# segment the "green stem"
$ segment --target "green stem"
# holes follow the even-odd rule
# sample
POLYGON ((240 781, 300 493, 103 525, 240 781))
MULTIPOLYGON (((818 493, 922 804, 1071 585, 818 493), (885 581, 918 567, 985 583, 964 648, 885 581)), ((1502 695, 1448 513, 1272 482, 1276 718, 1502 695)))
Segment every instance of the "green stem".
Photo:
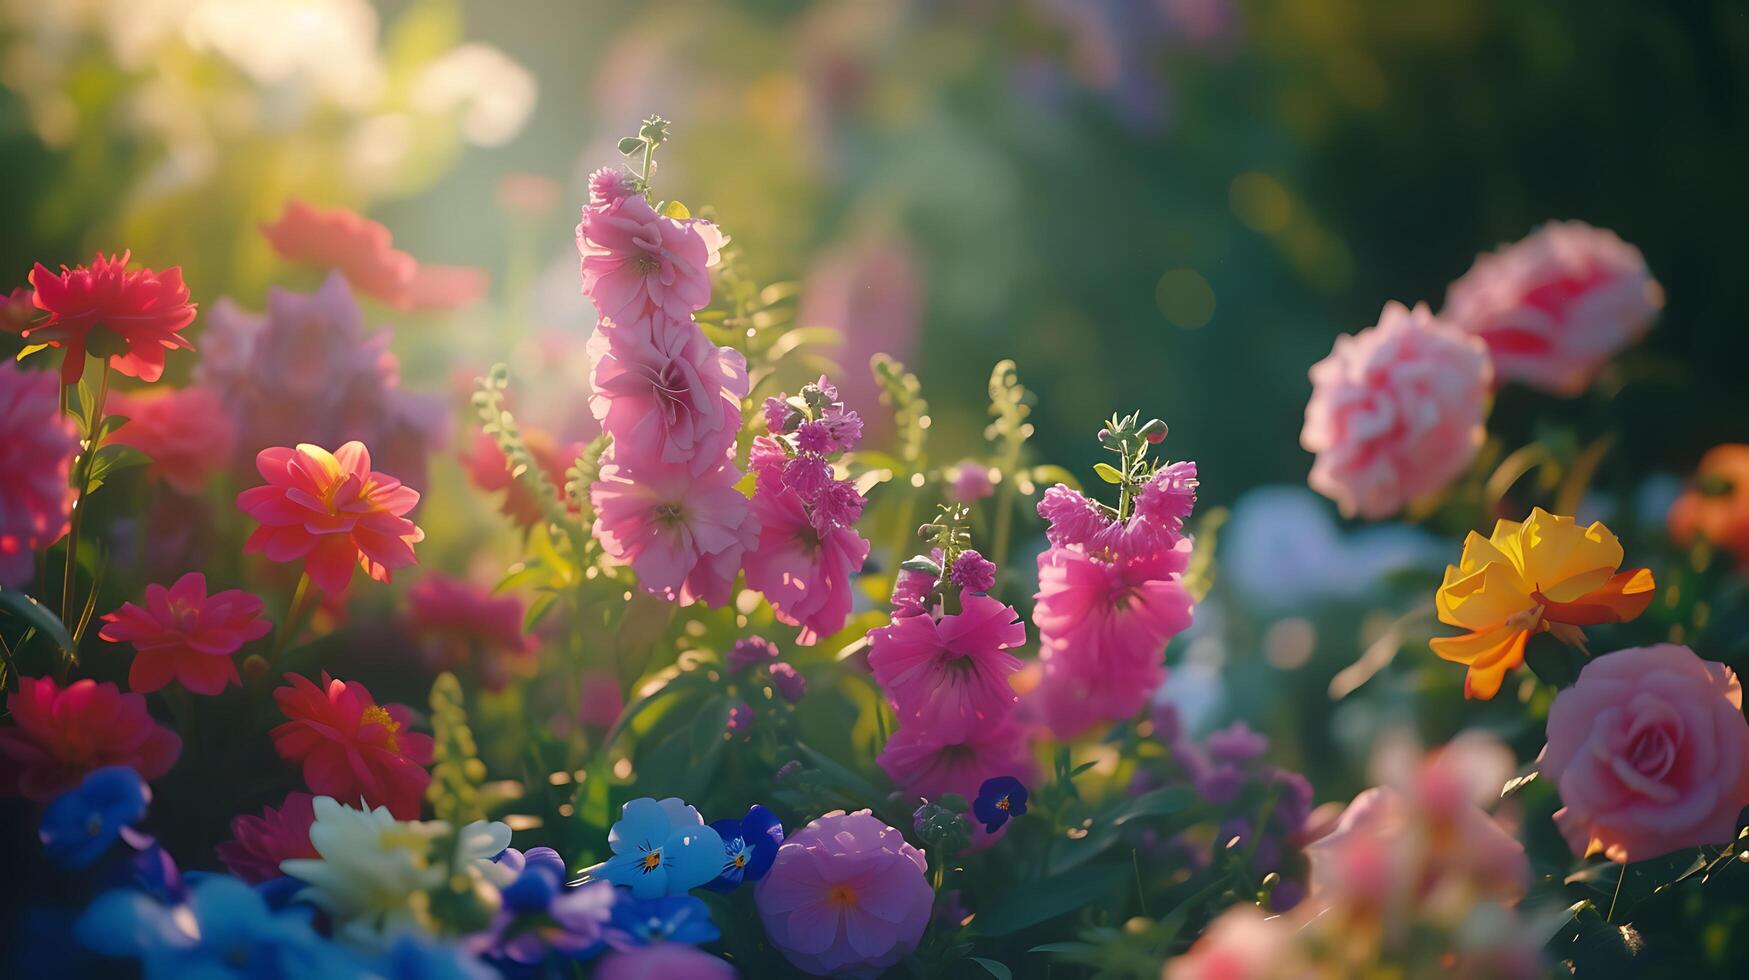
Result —
POLYGON ((79 541, 92 461, 102 442, 104 414, 110 378, 110 360, 104 357, 95 405, 88 423, 87 444, 76 464, 75 497, 70 519, 62 588, 61 617, 63 624, 72 622, 79 541))
POLYGON ((299 629, 311 592, 309 575, 305 571, 300 577, 296 586, 285 618, 276 634, 268 659, 269 675, 278 663, 281 655, 292 637, 299 629))

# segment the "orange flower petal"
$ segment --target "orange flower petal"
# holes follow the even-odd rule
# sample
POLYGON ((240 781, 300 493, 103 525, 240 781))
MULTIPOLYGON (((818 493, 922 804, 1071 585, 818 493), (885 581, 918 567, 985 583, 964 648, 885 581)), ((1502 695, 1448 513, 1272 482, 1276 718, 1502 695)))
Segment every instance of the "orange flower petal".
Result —
POLYGON ((1579 626, 1624 622, 1637 618, 1650 605, 1656 584, 1650 569, 1640 568, 1622 572, 1611 577, 1601 587, 1570 602, 1554 602, 1539 594, 1535 598, 1545 606, 1544 618, 1550 621, 1579 626))

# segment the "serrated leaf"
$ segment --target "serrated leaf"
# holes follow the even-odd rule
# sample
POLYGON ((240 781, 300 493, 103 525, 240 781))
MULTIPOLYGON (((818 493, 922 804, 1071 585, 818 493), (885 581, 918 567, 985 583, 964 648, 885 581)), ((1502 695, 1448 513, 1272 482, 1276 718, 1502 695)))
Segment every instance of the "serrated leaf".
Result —
POLYGON ((1095 464, 1094 471, 1106 483, 1115 485, 1122 483, 1123 475, 1119 470, 1109 464, 1101 462, 1095 464))

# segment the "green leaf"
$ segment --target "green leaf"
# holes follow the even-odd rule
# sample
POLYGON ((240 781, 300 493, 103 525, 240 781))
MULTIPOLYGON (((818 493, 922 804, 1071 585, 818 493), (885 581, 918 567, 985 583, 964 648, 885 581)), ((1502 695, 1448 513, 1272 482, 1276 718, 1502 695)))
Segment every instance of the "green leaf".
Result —
POLYGON ((719 696, 706 702, 695 716, 691 727, 690 746, 693 758, 703 757, 714 747, 723 741, 731 709, 731 705, 727 697, 719 696))
POLYGON ((968 957, 971 961, 980 965, 992 976, 1002 980, 1012 980, 1012 974, 1008 967, 997 961, 981 957, 968 957))
POLYGON ((58 616, 31 596, 19 591, 0 589, 0 610, 23 621, 51 639, 58 645, 62 653, 71 660, 77 661, 76 647, 70 634, 58 616))
POLYGON ((1123 477, 1121 471, 1106 463, 1101 462, 1094 465, 1095 472, 1104 482, 1115 485, 1122 483, 1123 477))
POLYGON ((804 744, 797 743, 797 747, 808 763, 821 770, 844 789, 859 797, 861 801, 871 804, 878 803, 884 796, 874 785, 858 774, 817 750, 804 744))
POLYGON ((102 445, 93 456, 89 468, 87 489, 94 490, 117 473, 127 469, 149 464, 153 460, 142 451, 132 446, 120 444, 102 445))
POLYGON ((1053 918, 1098 903, 1126 880, 1129 868, 1106 865, 1089 867, 1040 881, 1022 883, 999 897, 974 919, 971 928, 975 933, 986 936, 1008 935, 1053 918))
POLYGON ((1196 793, 1188 786, 1174 786, 1151 791, 1133 799, 1113 818, 1113 823, 1120 826, 1132 821, 1148 817, 1173 815, 1186 810, 1196 802, 1196 793))
POLYGON ((618 144, 618 149, 623 155, 633 156, 642 152, 645 144, 644 140, 636 136, 622 138, 618 144))
POLYGON ((1085 942, 1071 941, 1065 941, 1038 945, 1030 948, 1027 952, 1038 953, 1086 954, 1098 951, 1098 947, 1085 942))
POLYGON ((553 609, 559 597, 557 593, 549 591, 543 591, 535 597, 528 607, 523 620, 523 633, 532 633, 553 609))

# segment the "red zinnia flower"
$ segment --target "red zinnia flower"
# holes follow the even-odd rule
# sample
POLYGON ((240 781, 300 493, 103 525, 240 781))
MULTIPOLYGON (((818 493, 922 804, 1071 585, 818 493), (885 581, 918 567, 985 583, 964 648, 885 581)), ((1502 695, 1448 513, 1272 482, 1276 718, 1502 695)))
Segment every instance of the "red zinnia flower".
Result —
POLYGON ((166 349, 193 348, 180 333, 197 315, 178 266, 159 272, 149 269, 128 271, 129 251, 116 256, 97 255, 91 266, 63 267, 58 275, 39 262, 29 276, 35 307, 50 314, 45 320, 26 326, 21 335, 31 342, 66 348, 61 373, 64 384, 76 384, 82 376, 86 351, 100 357, 113 357, 112 364, 121 373, 151 382, 162 377, 166 349))
POLYGON ((278 808, 264 807, 260 816, 244 814, 233 817, 230 826, 234 839, 217 845, 215 854, 236 876, 251 884, 258 884, 281 876, 280 865, 283 860, 321 857, 310 840, 310 828, 314 822, 313 797, 310 793, 294 792, 288 795, 278 808))
POLYGON ((403 705, 378 706, 362 683, 334 679, 324 673, 321 687, 300 675, 288 674, 289 686, 277 689, 273 695, 289 721, 274 728, 270 734, 281 757, 300 764, 311 792, 354 806, 361 800, 368 807, 387 806, 396 819, 417 820, 430 775, 425 768, 433 759, 433 738, 408 730, 413 713, 403 705))
POLYGON ((148 781, 165 775, 180 754, 181 739, 173 730, 156 724, 148 713, 144 695, 121 692, 115 684, 84 679, 62 688, 52 679, 23 677, 7 703, 15 727, 0 729, 0 795, 20 795, 41 803, 77 786, 87 774, 99 768, 116 765, 132 768, 148 781))
POLYGON ((186 689, 198 694, 215 695, 240 679, 231 655, 246 642, 267 635, 272 625, 261 617, 263 600, 241 590, 228 590, 209 595, 203 573, 187 573, 168 589, 158 584, 146 585, 144 608, 129 602, 101 618, 108 624, 98 634, 109 642, 132 642, 136 651, 127 680, 131 689, 144 694, 161 689, 172 680, 179 680, 186 689))
POLYGON ((257 468, 269 485, 245 489, 236 499, 240 508, 261 523, 244 544, 245 553, 263 552, 270 560, 283 562, 304 559, 304 569, 314 584, 329 594, 345 591, 356 563, 377 581, 390 582, 392 570, 416 563, 413 545, 423 539, 423 531, 404 515, 417 504, 420 494, 389 475, 372 471, 369 451, 358 441, 350 441, 333 453, 312 444, 264 449, 257 455, 257 468))

